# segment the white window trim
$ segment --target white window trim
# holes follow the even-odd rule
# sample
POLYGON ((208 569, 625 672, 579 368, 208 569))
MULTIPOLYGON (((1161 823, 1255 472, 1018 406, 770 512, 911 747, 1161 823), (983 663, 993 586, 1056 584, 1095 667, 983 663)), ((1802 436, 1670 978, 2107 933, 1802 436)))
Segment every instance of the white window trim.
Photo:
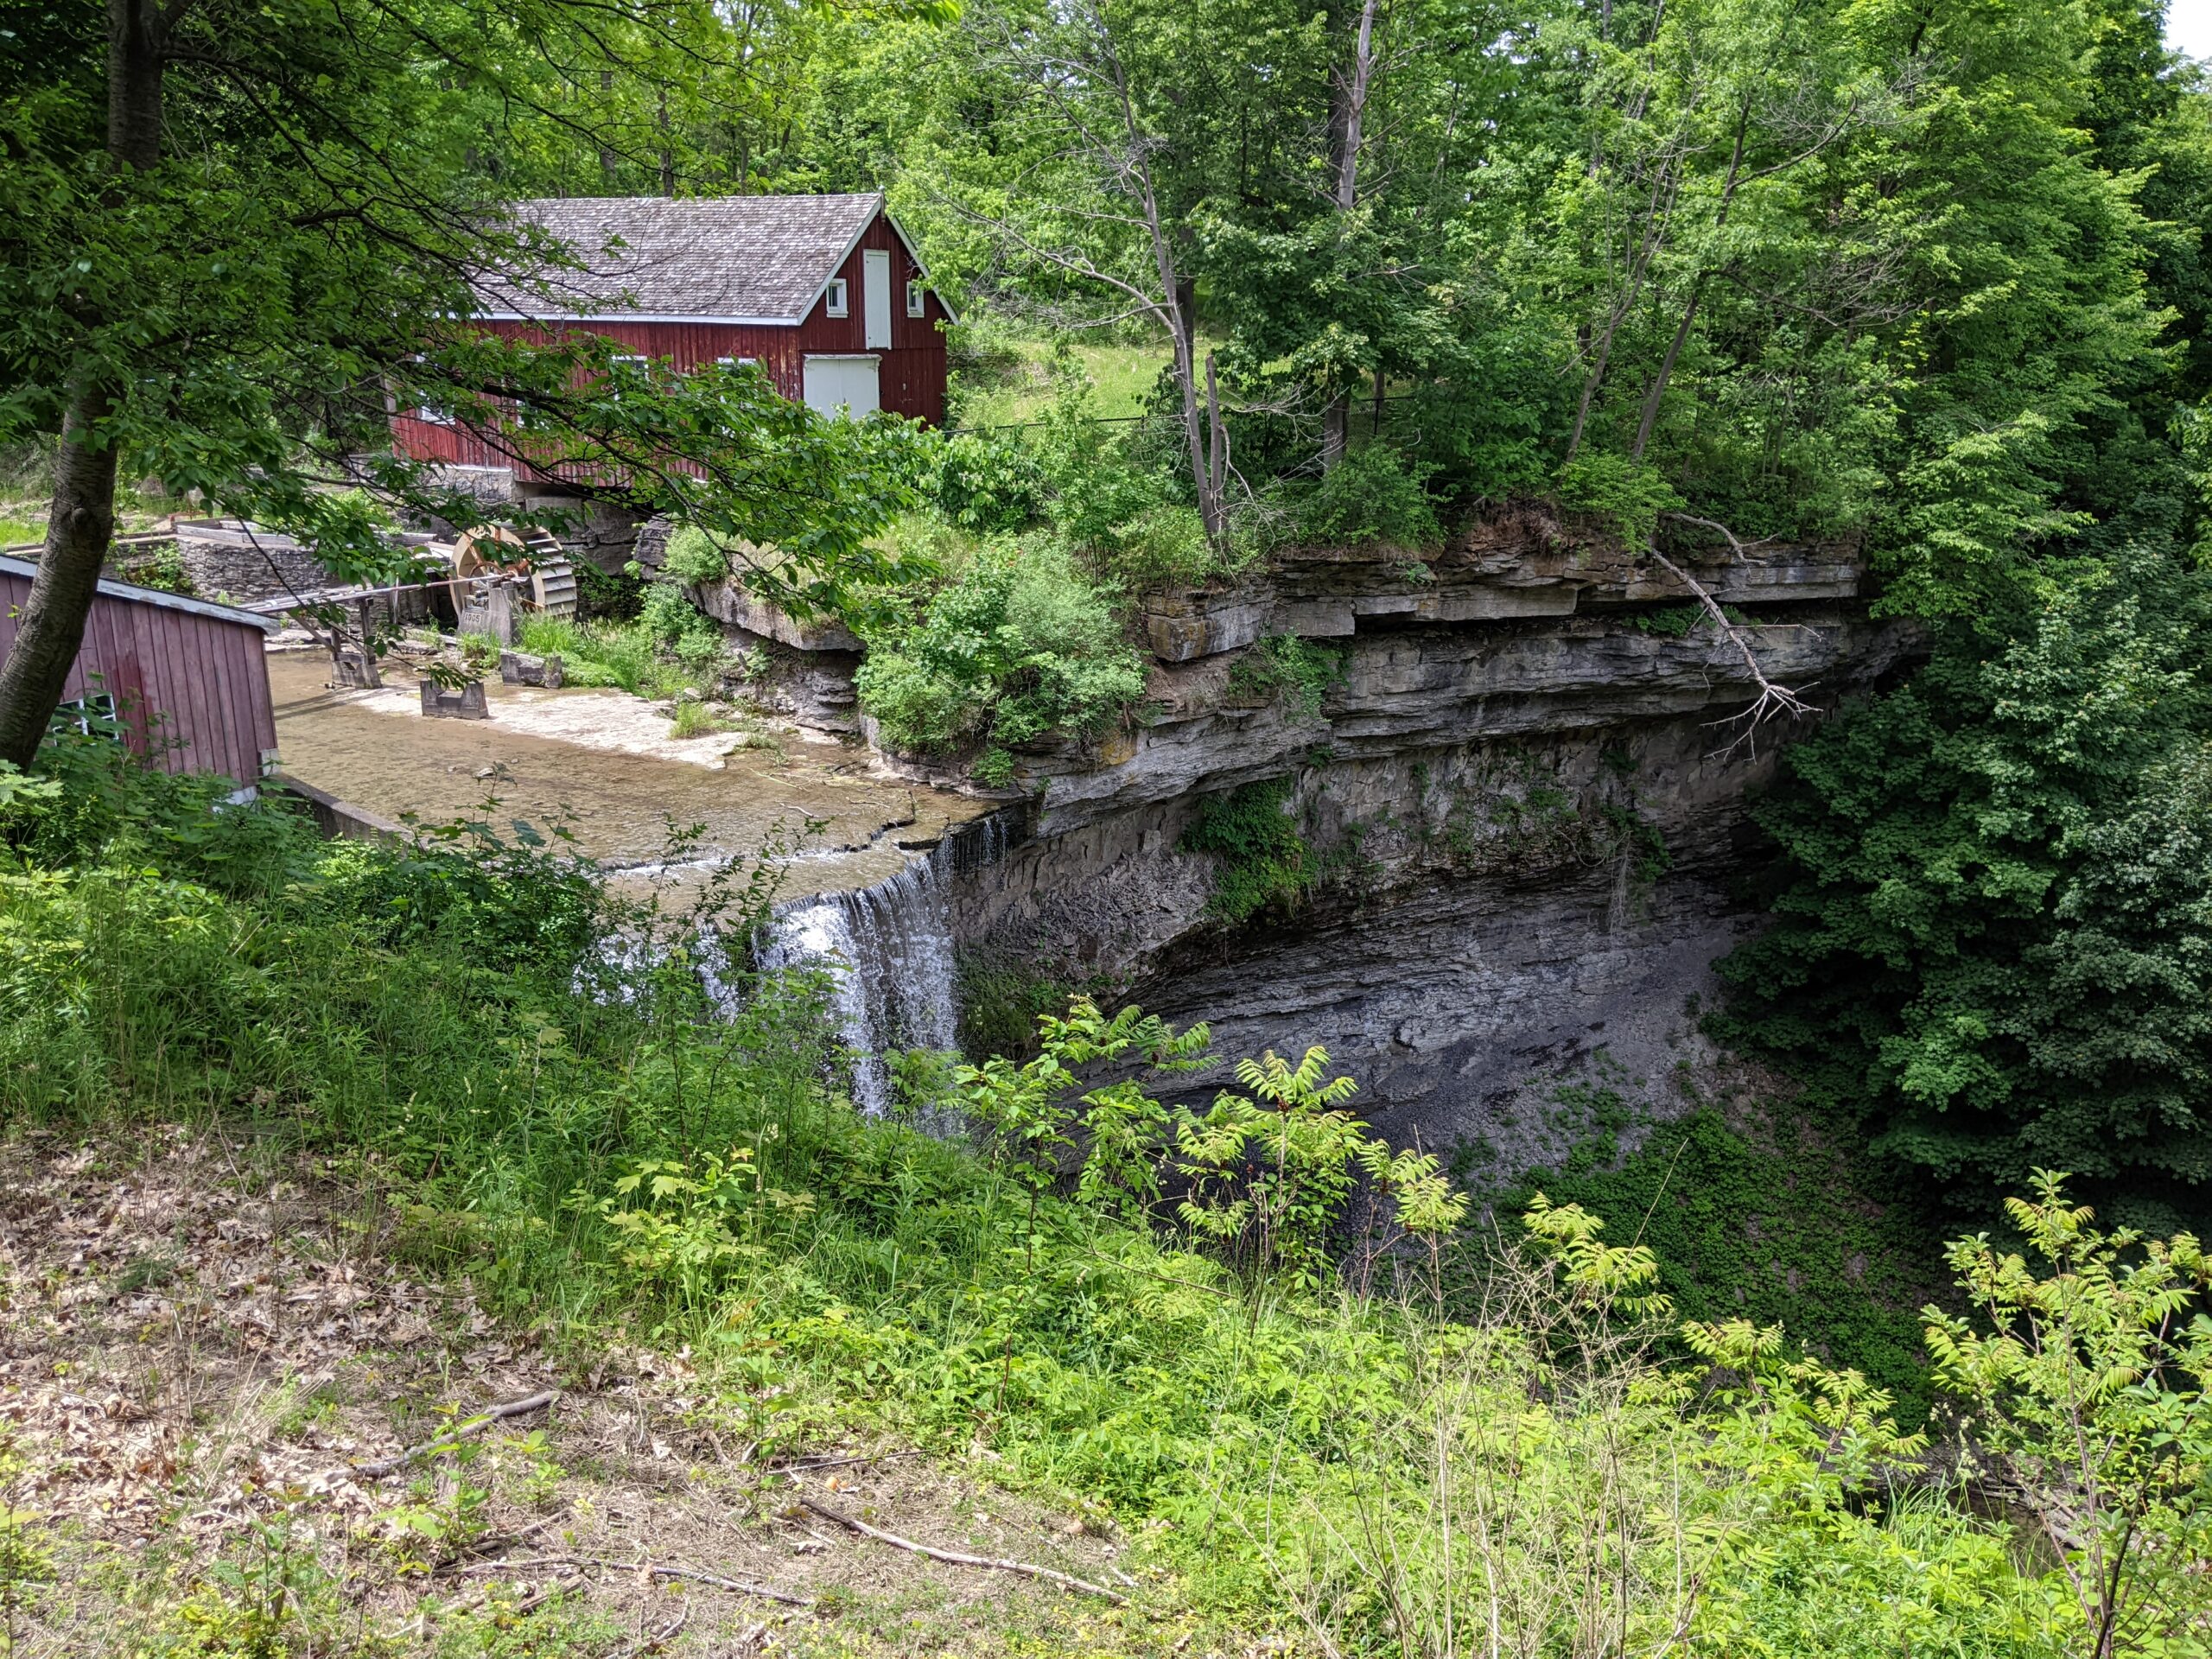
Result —
POLYGON ((830 279, 824 290, 824 313, 826 316, 842 318, 849 316, 849 288, 848 280, 841 276, 830 279))
POLYGON ((910 319, 924 317, 926 312, 926 285, 920 278, 914 278, 906 283, 906 313, 910 319))

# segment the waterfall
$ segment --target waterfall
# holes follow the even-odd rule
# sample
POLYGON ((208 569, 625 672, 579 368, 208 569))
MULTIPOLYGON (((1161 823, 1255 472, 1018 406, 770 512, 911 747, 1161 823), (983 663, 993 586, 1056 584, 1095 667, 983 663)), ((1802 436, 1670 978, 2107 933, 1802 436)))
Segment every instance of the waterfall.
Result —
POLYGON ((805 900, 777 913, 760 951, 760 966, 770 969, 808 966, 826 969, 832 983, 831 1008, 852 1059, 854 1101, 868 1115, 882 1114, 892 1103, 886 1052, 918 1048, 953 1049, 957 1039, 954 947, 944 885, 947 877, 997 862, 1011 839, 1001 815, 995 814, 949 834, 931 854, 872 887, 805 900))

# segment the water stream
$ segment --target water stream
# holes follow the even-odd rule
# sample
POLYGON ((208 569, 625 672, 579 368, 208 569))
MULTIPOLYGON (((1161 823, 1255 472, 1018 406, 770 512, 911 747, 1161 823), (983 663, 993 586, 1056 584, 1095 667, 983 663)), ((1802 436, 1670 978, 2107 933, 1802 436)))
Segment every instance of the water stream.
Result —
POLYGON ((957 1047, 956 957, 945 887, 951 874, 996 862, 1008 844, 1009 830, 1001 817, 995 814, 949 833, 933 851, 874 886, 801 901, 778 912, 760 952, 760 965, 769 969, 810 966, 826 969, 832 982, 832 1008, 851 1058, 855 1103, 866 1113, 880 1116, 893 1103, 887 1052, 918 1048, 945 1050, 957 1047))

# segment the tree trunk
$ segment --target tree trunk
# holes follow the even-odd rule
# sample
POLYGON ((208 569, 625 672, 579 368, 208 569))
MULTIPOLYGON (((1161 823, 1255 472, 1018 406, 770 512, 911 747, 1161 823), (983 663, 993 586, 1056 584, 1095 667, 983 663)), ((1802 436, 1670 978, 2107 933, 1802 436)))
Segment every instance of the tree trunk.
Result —
POLYGON ((112 533, 117 455, 101 427, 113 410, 110 388, 102 381, 73 387, 67 403, 54 471, 54 488, 44 548, 12 646, 0 670, 0 760, 28 770, 35 757, 79 651, 112 533))
MULTIPOLYGON (((1363 140, 1364 108, 1369 99, 1376 60, 1373 37, 1378 0, 1364 0, 1360 15, 1350 74, 1337 77, 1338 94, 1332 124, 1337 145, 1333 201, 1340 217, 1350 214, 1357 201, 1357 173, 1363 140)), ((1334 469, 1349 448, 1350 391, 1340 389, 1324 410, 1319 460, 1325 472, 1334 469)))
MULTIPOLYGON (((111 545, 118 459, 109 425, 120 395, 114 367, 88 351, 67 386, 45 546, 7 658, 0 667, 0 760, 27 768, 33 763, 79 650, 100 573, 111 545)), ((161 12, 152 0, 108 0, 108 154, 118 169, 144 171, 160 159, 164 63, 161 12)), ((103 320, 95 315, 87 323, 96 330, 103 320)))

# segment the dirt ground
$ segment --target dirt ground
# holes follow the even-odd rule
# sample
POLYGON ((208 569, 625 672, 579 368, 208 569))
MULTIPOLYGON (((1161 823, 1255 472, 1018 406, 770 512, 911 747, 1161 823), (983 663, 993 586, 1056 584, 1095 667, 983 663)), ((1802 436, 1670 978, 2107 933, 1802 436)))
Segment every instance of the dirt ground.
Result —
POLYGON ((976 1470, 943 1466, 899 1446, 827 1445, 764 1452, 682 1356, 617 1351, 561 1360, 482 1313, 462 1291, 426 1284, 390 1259, 395 1218, 334 1171, 221 1136, 167 1129, 80 1142, 19 1137, 0 1150, 0 1650, 24 1656, 162 1654, 676 1656, 1205 1653, 1163 1572, 1106 1522, 995 1489, 976 1470), (940 1562, 864 1537, 806 1506, 808 1500, 916 1542, 1057 1570, 1125 1599, 1122 1603, 1008 1572, 940 1562), (487 1408, 550 1391, 552 1401, 378 1475, 372 1466, 438 1439, 487 1408))
POLYGON ((425 824, 485 818, 505 835, 513 821, 566 826, 581 849, 616 870, 654 866, 665 856, 671 825, 703 827, 696 858, 750 858, 773 838, 800 847, 803 855, 790 866, 785 896, 865 885, 893 874, 912 855, 899 845, 931 842, 988 804, 910 784, 876 772, 862 750, 792 731, 775 736, 776 747, 743 747, 735 733, 672 741, 666 711, 619 690, 486 686, 490 720, 424 719, 411 680, 381 691, 331 690, 326 656, 284 650, 268 658, 283 770, 308 784, 394 822, 411 813, 425 824), (803 835, 808 819, 825 821, 818 833, 803 835))

